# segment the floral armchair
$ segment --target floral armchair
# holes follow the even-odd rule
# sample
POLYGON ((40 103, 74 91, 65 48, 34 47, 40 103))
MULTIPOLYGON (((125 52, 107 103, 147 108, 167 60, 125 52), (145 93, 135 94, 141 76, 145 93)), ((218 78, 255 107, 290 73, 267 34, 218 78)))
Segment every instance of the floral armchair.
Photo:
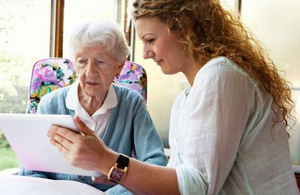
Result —
MULTIPOLYGON (((30 113, 35 114, 37 110, 38 105, 42 96, 46 94, 59 88, 65 87, 70 85, 75 82, 76 78, 76 74, 73 63, 69 59, 63 58, 46 58, 38 61, 34 64, 31 77, 29 91, 29 98, 26 113, 30 113)), ((121 75, 116 76, 113 82, 120 85, 130 88, 139 92, 143 97, 146 102, 147 98, 147 75, 145 69, 140 65, 130 61, 126 61, 126 62, 120 74, 121 75)))
POLYGON ((59 88, 65 87, 75 82, 76 78, 76 73, 73 65, 71 61, 67 59, 63 58, 46 58, 48 59, 43 59, 36 62, 33 67, 32 72, 30 83, 29 92, 29 99, 27 107, 26 113, 30 113, 35 114, 37 110, 38 105, 42 96, 46 94, 59 88))
POLYGON ((145 101, 147 100, 147 75, 145 69, 140 65, 130 61, 126 61, 122 70, 120 74, 116 76, 113 82, 119 85, 127 87, 137 91, 138 92, 142 95, 145 101))

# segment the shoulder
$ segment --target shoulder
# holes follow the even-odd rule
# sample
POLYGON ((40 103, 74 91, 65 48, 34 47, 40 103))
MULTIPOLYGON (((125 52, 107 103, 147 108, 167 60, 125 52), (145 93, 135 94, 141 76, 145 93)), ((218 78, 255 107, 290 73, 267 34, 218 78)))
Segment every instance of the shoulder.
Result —
POLYGON ((132 89, 130 89, 126 87, 120 86, 116 84, 113 84, 113 86, 115 90, 117 98, 119 102, 123 101, 124 102, 143 102, 144 100, 142 96, 136 91, 132 89))
POLYGON ((234 62, 226 57, 216 57, 208 62, 202 67, 198 73, 200 74, 204 74, 204 73, 209 75, 212 74, 216 76, 216 75, 233 74, 249 77, 249 75, 241 68, 234 62))
POLYGON ((69 90, 69 87, 65 87, 53 91, 47 94, 42 97, 40 103, 39 102, 37 113, 44 114, 67 114, 66 101, 65 101, 67 94, 69 90))
POLYGON ((117 98, 118 104, 116 108, 118 111, 119 112, 126 112, 127 114, 132 113, 139 113, 137 114, 147 113, 147 110, 146 103, 143 97, 137 91, 121 86, 114 84, 113 85, 113 86, 115 90, 117 98))
POLYGON ((53 91, 49 93, 44 95, 41 99, 41 101, 48 101, 61 100, 63 97, 63 100, 66 96, 70 88, 70 86, 62 88, 60 88, 53 91))
POLYGON ((205 85, 209 87, 215 84, 220 86, 221 87, 227 84, 231 86, 235 85, 239 85, 241 86, 246 85, 249 87, 253 87, 254 89, 258 89, 258 85, 256 80, 254 79, 240 67, 234 62, 226 57, 216 57, 205 64, 199 71, 196 76, 194 81, 194 85, 205 85))
POLYGON ((200 69, 195 78, 193 88, 193 94, 196 98, 201 95, 207 97, 216 98, 218 97, 223 99, 227 97, 240 99, 244 99, 249 105, 251 100, 253 104, 259 104, 261 108, 265 103, 265 102, 270 100, 271 96, 260 88, 259 82, 252 77, 244 70, 234 62, 226 57, 216 57, 207 63, 200 69))

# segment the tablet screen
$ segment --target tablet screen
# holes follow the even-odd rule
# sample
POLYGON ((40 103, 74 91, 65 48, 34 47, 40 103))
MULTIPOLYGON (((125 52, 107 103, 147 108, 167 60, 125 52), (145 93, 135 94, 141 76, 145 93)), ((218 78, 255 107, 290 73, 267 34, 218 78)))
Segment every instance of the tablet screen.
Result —
POLYGON ((52 124, 63 126, 76 131, 77 128, 73 118, 71 115, 57 115, 35 114, 8 114, 0 113, 0 126, 7 140, 16 154, 22 165, 27 169, 49 172, 72 174, 76 175, 93 176, 97 177, 101 174, 96 171, 88 171, 75 167, 68 163, 59 151, 51 144, 48 136, 47 135, 48 130, 52 124))

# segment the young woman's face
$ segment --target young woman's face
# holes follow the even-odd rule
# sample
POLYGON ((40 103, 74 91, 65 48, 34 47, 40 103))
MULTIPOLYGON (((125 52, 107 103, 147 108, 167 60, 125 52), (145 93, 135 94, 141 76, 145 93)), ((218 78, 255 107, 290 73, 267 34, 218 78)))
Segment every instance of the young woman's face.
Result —
POLYGON ((109 52, 105 50, 101 47, 89 47, 87 48, 81 48, 77 50, 76 49, 74 63, 80 84, 82 90, 84 95, 88 95, 90 97, 101 96, 105 96, 115 76, 122 70, 123 64, 118 63, 114 56, 112 56, 109 52))
POLYGON ((143 57, 146 59, 152 58, 161 68, 163 73, 168 74, 174 74, 180 72, 184 72, 185 68, 185 64, 186 60, 183 54, 182 46, 180 42, 181 32, 171 32, 168 30, 168 26, 156 18, 138 18, 135 23, 136 30, 139 37, 142 41, 144 45, 143 46, 143 57))

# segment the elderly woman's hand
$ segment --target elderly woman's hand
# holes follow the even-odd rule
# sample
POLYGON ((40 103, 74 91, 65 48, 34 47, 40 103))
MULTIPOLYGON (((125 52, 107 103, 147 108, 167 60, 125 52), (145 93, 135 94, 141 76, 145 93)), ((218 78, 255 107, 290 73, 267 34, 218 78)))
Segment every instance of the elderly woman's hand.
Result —
POLYGON ((118 154, 107 147, 101 139, 80 120, 78 116, 75 117, 75 122, 77 126, 81 133, 77 133, 69 129, 60 126, 52 125, 47 134, 50 138, 50 142, 58 149, 71 165, 87 170, 96 170, 106 175, 108 174, 109 168, 113 165, 117 158, 118 154))
POLYGON ((109 181, 106 175, 102 175, 98 177, 92 177, 93 182, 98 183, 106 184, 111 185, 116 183, 109 181))

